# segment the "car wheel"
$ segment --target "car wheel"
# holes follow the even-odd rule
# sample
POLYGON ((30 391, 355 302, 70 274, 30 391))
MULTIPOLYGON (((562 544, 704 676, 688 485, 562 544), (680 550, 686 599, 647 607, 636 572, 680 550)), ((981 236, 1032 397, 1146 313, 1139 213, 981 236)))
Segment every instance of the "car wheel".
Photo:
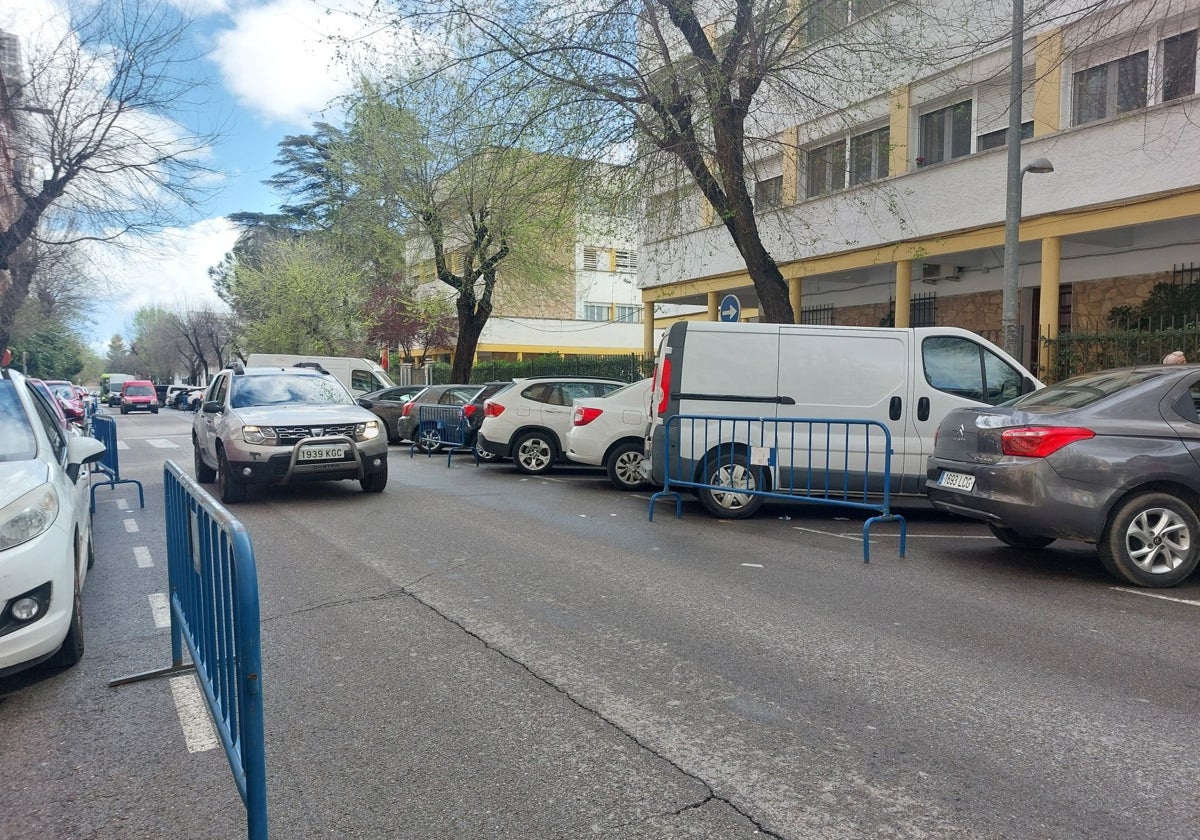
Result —
POLYGON ((151 408, 151 413, 157 415, 159 410, 157 406, 155 406, 151 408))
POLYGON ((360 484, 363 491, 367 493, 377 493, 381 492, 385 489, 388 479, 388 474, 387 463, 385 459, 382 471, 362 477, 360 484))
POLYGON ((84 641, 81 591, 77 574, 76 575, 73 598, 73 607, 68 631, 59 650, 44 663, 50 668, 64 668, 76 665, 82 658, 84 651, 84 641))
POLYGON ((88 540, 86 549, 87 563, 87 567, 90 571, 94 566, 96 561, 96 556, 94 544, 94 534, 89 530, 88 540))
POLYGON ((498 456, 485 448, 477 442, 474 447, 475 454, 480 461, 487 462, 491 462, 499 460, 499 456, 498 456))
POLYGON ((193 438, 194 471, 197 481, 201 483, 208 484, 213 483, 216 478, 216 471, 210 467, 203 461, 198 443, 193 438))
POLYGON ((223 450, 218 450, 218 458, 217 481, 220 499, 225 504, 239 503, 246 498, 246 485, 232 475, 230 465, 223 450))
POLYGON ((1098 546, 1099 558, 1108 572, 1119 579, 1141 586, 1157 588, 1173 586, 1183 581, 1195 570, 1200 560, 1200 521, 1190 506, 1175 496, 1165 492, 1147 492, 1129 499, 1112 515, 1098 546))
POLYGON ((703 464, 702 483, 715 486, 723 489, 697 488, 697 494, 704 507, 714 516, 727 519, 738 519, 752 517, 763 505, 763 497, 739 491, 750 490, 765 490, 769 486, 762 468, 751 468, 744 453, 737 453, 723 463, 718 463, 707 455, 703 464))
POLYGON ((127 408, 126 406, 121 406, 120 409, 120 414, 124 415, 128 413, 127 408))
POLYGON ((1007 545, 1015 548, 1028 550, 1044 548, 1054 542, 1056 538, 1025 534, 1007 527, 997 525, 993 523, 988 523, 988 527, 996 538, 1007 545))
POLYGON ((528 432, 517 439, 513 447, 513 460, 518 471, 526 474, 537 475, 549 472, 554 463, 556 450, 546 434, 539 432, 528 432))
POLYGON ((641 471, 644 447, 642 443, 634 441, 627 441, 615 447, 609 454, 605 464, 610 482, 619 490, 632 490, 637 489, 645 484, 641 471))
POLYGON ((443 437, 440 429, 434 425, 420 429, 417 445, 418 449, 423 452, 432 454, 441 451, 444 445, 443 437))

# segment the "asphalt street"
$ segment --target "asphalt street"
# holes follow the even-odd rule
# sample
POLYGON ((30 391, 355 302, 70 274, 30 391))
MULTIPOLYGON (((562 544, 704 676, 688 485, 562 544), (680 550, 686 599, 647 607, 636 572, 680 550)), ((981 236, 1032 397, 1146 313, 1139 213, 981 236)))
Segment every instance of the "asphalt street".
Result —
MULTIPOLYGON (((1006 548, 975 523, 910 509, 907 557, 899 558, 896 526, 875 526, 870 565, 862 564, 861 515, 807 507, 770 507, 748 522, 715 521, 689 498, 679 519, 665 502, 647 522, 648 493, 618 493, 598 471, 569 467, 532 479, 503 464, 476 467, 468 456, 425 458, 393 445, 389 489, 374 496, 348 482, 256 491, 233 511, 253 536, 260 583, 270 825, 273 837, 450 838, 1196 838, 1200 809, 1188 787, 1200 774, 1200 734, 1194 720, 1200 675, 1193 649, 1200 623, 1200 579, 1168 591, 1134 591, 1106 577, 1089 546, 1059 544, 1035 553, 1006 548)), ((0 837, 103 838, 224 838, 245 836, 245 816, 223 753, 212 738, 192 677, 108 687, 109 679, 170 664, 162 606, 167 587, 161 471, 167 458, 190 470, 189 414, 118 416, 122 473, 145 483, 144 510, 132 485, 97 490, 97 559, 84 594, 87 653, 75 670, 32 673, 0 682, 0 753, 9 759, 0 787, 0 837)))

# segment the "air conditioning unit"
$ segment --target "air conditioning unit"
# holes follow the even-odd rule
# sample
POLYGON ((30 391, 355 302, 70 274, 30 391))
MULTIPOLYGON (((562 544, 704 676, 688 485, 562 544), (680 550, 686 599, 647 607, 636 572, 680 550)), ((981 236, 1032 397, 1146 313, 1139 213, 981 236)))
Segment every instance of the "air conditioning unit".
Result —
POLYGON ((935 285, 940 281, 959 281, 965 267, 942 264, 923 263, 921 267, 921 279, 923 283, 935 285))

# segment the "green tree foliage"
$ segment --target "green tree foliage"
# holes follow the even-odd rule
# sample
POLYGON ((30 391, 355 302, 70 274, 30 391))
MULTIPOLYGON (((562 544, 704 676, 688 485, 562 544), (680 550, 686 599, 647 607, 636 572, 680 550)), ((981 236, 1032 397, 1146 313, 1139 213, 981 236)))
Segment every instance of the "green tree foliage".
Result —
POLYGON ((124 337, 119 334, 114 334, 109 342, 105 358, 105 372, 134 374, 138 372, 137 367, 137 360, 126 345, 124 337))
POLYGON ((1183 284, 1164 282, 1155 285, 1141 304, 1112 307, 1107 316, 1108 325, 1120 329, 1143 330, 1157 330, 1174 328, 1195 327, 1200 321, 1200 283, 1183 284))

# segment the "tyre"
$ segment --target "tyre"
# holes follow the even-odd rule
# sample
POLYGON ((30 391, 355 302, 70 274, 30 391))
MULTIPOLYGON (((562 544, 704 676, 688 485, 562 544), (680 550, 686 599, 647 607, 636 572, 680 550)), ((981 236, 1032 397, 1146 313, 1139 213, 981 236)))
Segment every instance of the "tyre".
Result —
POLYGON ((1195 571, 1200 557, 1200 522, 1191 506, 1172 494, 1164 492, 1146 492, 1129 499, 1113 513, 1097 547, 1101 562, 1109 573, 1121 580, 1140 586, 1158 588, 1177 585, 1195 571))
POLYGON ((476 455, 481 462, 493 462, 499 460, 499 456, 498 456, 485 448, 480 444, 476 442, 474 449, 476 455))
POLYGON ((94 544, 94 536, 89 529, 89 534, 86 551, 87 555, 87 567, 90 571, 94 566, 96 561, 96 556, 94 544))
POLYGON ((195 439, 193 439, 194 471, 197 481, 201 483, 208 484, 213 483, 216 479, 216 471, 204 462, 201 456, 200 449, 195 439))
POLYGON ((155 406, 151 408, 151 413, 156 415, 159 411, 159 407, 155 406))
POLYGON ((643 455, 644 445, 639 441, 626 441, 613 448, 607 456, 605 465, 610 483, 619 490, 634 490, 646 485, 641 472, 641 466, 644 459, 643 455))
POLYGON ((735 453, 721 463, 707 455, 702 466, 702 483, 718 487, 723 489, 697 488, 697 494, 703 506, 715 517, 729 519, 741 519, 753 516, 763 505, 763 497, 736 491, 743 490, 768 490, 768 483, 762 467, 750 467, 746 455, 742 453, 735 453))
POLYGON ((534 431, 521 435, 514 443, 512 454, 515 466, 519 472, 531 475, 537 475, 544 474, 550 471, 556 458, 556 448, 546 433, 534 431))
POLYGON ((45 665, 50 668, 64 668, 76 665, 82 658, 84 651, 83 623, 81 589, 76 575, 73 598, 73 607, 68 632, 59 650, 45 661, 45 665))
POLYGON ((385 459, 382 471, 368 475, 360 480, 360 484, 364 493, 377 493, 381 492, 385 489, 388 479, 388 474, 387 463, 385 459))
POLYGON ((216 479, 218 486, 220 500, 227 505, 243 501, 246 497, 246 485, 232 475, 230 465, 223 450, 218 450, 218 466, 216 479))
POLYGON ((996 538, 1007 545, 1015 548, 1031 550, 1043 548, 1054 542, 1056 538, 1025 534, 1006 527, 993 524, 989 522, 988 527, 996 538))
POLYGON ((432 454, 441 451, 444 445, 444 441, 441 428, 437 426, 425 426, 420 429, 417 444, 418 449, 423 452, 432 454))
POLYGON ((122 405, 120 408, 120 414, 124 415, 128 413, 127 408, 126 406, 122 405))

